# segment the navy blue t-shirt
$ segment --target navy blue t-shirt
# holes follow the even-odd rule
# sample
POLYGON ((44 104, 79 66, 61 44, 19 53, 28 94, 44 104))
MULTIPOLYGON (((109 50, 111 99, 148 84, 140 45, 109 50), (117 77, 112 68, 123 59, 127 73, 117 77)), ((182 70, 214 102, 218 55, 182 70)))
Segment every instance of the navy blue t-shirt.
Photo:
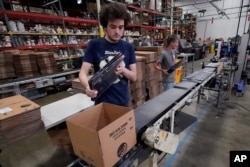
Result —
MULTIPOLYGON (((116 55, 120 52, 125 56, 123 61, 124 61, 126 69, 130 67, 128 66, 136 63, 136 60, 133 46, 127 42, 122 40, 121 40, 117 43, 112 43, 108 42, 105 38, 97 38, 90 41, 87 48, 86 49, 84 54, 83 61, 92 64, 94 67, 95 72, 102 68, 116 55)), ((98 103, 105 102, 123 106, 128 106, 130 95, 128 88, 128 79, 125 77, 119 77, 105 93, 95 100, 95 104, 100 104, 98 103)))

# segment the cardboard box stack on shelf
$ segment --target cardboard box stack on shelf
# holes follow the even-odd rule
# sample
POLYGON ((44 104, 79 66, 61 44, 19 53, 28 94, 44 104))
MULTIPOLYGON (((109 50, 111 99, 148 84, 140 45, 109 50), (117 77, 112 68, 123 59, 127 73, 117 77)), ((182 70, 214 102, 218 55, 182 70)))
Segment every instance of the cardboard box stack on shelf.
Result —
POLYGON ((59 71, 61 69, 59 69, 56 61, 54 57, 54 53, 50 52, 36 52, 32 53, 36 58, 37 63, 40 74, 43 75, 55 73, 59 71))
POLYGON ((0 72, 1 70, 0 77, 0 81, 3 79, 12 79, 16 77, 19 78, 31 77, 49 74, 55 73, 59 71, 61 71, 60 70, 54 57, 52 52, 43 52, 27 51, 13 50, 10 50, 6 51, 0 52, 0 72))
POLYGON ((41 119, 40 107, 39 105, 24 97, 20 95, 15 95, 17 96, 14 96, 3 99, 0 100, 0 149, 23 138, 38 132, 44 129, 44 125, 41 119))
POLYGON ((16 75, 18 78, 29 77, 39 76, 40 75, 38 69, 38 67, 36 61, 36 57, 34 55, 23 53, 19 53, 21 54, 17 54, 13 55, 13 62, 16 73, 16 75))
POLYGON ((131 99, 131 104, 132 108, 135 108, 141 105, 145 102, 146 96, 145 77, 146 73, 145 68, 146 58, 141 56, 136 56, 136 58, 137 64, 136 62, 137 70, 137 78, 136 82, 132 82, 130 81, 131 99))
POLYGON ((18 50, 8 50, 10 51, 6 51, 0 52, 0 81, 2 80, 6 80, 15 78, 16 76, 15 71, 13 65, 13 54, 18 54, 21 52, 18 50))

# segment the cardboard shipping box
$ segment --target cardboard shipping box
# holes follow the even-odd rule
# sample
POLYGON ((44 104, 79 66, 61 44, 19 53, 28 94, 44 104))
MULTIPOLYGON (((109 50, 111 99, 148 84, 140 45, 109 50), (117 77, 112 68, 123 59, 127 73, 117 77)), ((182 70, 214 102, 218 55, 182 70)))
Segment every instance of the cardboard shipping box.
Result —
POLYGON ((150 63, 155 62, 158 56, 158 53, 157 52, 147 51, 135 51, 135 55, 138 56, 144 56, 146 59, 146 63, 150 63))
POLYGON ((134 112, 132 109, 107 103, 101 103, 101 104, 94 106, 79 113, 70 118, 66 121, 68 130, 75 154, 88 163, 93 165, 97 167, 110 167, 114 165, 121 158, 136 144, 136 136, 135 123, 134 112))

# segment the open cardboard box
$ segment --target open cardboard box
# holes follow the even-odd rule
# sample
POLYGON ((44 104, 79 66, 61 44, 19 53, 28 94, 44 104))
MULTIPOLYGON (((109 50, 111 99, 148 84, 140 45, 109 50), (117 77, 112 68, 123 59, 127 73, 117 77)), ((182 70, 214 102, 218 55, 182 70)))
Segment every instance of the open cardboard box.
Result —
POLYGON ((66 121, 68 130, 75 154, 88 163, 93 165, 97 167, 110 167, 114 165, 121 158, 136 144, 136 134, 135 125, 134 110, 129 108, 115 105, 107 103, 101 103, 75 115, 66 121))

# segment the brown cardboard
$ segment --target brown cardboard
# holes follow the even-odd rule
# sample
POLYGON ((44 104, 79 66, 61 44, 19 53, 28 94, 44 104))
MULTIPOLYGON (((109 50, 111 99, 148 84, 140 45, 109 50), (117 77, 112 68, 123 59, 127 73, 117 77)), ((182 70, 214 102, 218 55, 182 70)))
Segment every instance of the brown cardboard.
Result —
POLYGON ((134 82, 131 82, 130 84, 130 88, 132 91, 138 89, 145 88, 145 80, 144 82, 138 81, 134 82))
POLYGON ((155 67, 155 63, 154 62, 146 64, 145 68, 146 70, 146 74, 153 73, 157 71, 158 71, 155 67))
POLYGON ((146 58, 142 56, 136 56, 136 61, 137 61, 136 65, 137 69, 137 81, 142 81, 146 78, 144 78, 145 72, 145 66, 146 58))
POLYGON ((158 56, 158 53, 157 52, 147 51, 135 51, 135 55, 138 56, 142 56, 146 57, 146 63, 148 63, 155 62, 158 56))
POLYGON ((136 101, 132 101, 132 105, 131 103, 133 109, 134 108, 135 108, 140 106, 145 103, 145 98, 141 98, 143 99, 137 99, 136 101))
POLYGON ((158 53, 162 51, 163 47, 161 46, 145 46, 141 47, 136 47, 135 50, 138 51, 154 51, 158 52, 158 53))
POLYGON ((40 106, 32 101, 20 95, 15 95, 17 96, 7 97, 9 98, 0 99, 0 109, 2 109, 8 107, 9 107, 12 111, 5 114, 0 114, 0 120, 3 120, 14 116, 19 115, 23 113, 28 112, 32 110, 35 110, 40 108, 40 106))
POLYGON ((17 96, 7 97, 9 98, 0 99, 0 149, 10 144, 30 135, 39 132, 40 130, 44 130, 44 125, 41 119, 40 109, 39 105, 20 95, 15 95, 17 96))
POLYGON ((85 110, 74 116, 70 118, 66 121, 70 137, 74 150, 75 154, 87 162, 97 167, 111 167, 136 144, 135 120, 134 115, 134 111, 129 108, 106 103, 102 103, 85 110))

